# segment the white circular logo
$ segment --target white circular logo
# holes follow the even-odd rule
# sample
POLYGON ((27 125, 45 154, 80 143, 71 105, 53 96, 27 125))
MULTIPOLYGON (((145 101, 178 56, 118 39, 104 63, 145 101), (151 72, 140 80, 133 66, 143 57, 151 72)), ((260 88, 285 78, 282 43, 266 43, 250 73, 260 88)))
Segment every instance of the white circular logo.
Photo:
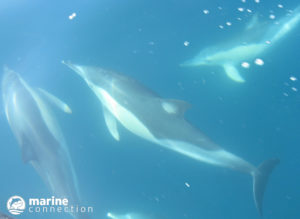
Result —
POLYGON ((26 208, 26 204, 23 198, 19 196, 14 196, 10 198, 9 198, 7 202, 7 208, 10 213, 14 215, 19 215, 24 212, 25 208, 26 208))

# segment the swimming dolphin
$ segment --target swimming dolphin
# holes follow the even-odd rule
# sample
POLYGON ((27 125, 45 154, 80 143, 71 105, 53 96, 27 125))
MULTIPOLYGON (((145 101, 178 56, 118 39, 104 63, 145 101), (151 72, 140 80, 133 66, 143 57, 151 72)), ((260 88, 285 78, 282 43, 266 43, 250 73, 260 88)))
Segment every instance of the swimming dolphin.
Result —
MULTIPOLYGON (((150 217, 148 217, 142 214, 136 213, 119 214, 115 214, 111 212, 108 212, 107 214, 107 218, 114 219, 150 219, 150 217)), ((155 219, 157 219, 156 217, 155 219)))
POLYGON ((101 68, 77 65, 64 61, 62 62, 72 69, 80 76, 81 76, 103 105, 104 118, 109 131, 116 140, 120 140, 117 121, 132 133, 154 143, 198 161, 205 162, 210 164, 224 167, 250 174, 253 178, 253 189, 256 206, 260 214, 262 214, 262 206, 263 196, 268 179, 275 165, 279 163, 279 159, 273 159, 263 162, 260 166, 256 167, 239 157, 223 149, 190 124, 184 118, 184 113, 189 108, 189 104, 181 100, 167 99, 162 98, 133 79, 123 75, 110 71, 101 68))
MULTIPOLYGON (((38 173, 53 194, 60 198, 67 198, 70 205, 77 205, 80 203, 76 177, 68 150, 64 137, 57 122, 50 109, 51 104, 57 107, 67 113, 71 113, 69 106, 51 94, 41 89, 36 89, 31 87, 15 72, 5 67, 2 82, 2 93, 6 117, 21 149, 22 153, 22 158, 25 163, 30 163, 38 173)), ((81 218, 81 216, 74 213, 73 218, 81 218)))
POLYGON ((245 32, 246 39, 243 38, 241 33, 237 39, 234 39, 234 42, 211 47, 204 49, 200 53, 190 60, 189 60, 180 65, 184 67, 213 66, 218 66, 222 67, 229 78, 236 82, 245 82, 244 78, 239 73, 238 66, 258 58, 275 45, 298 25, 300 20, 300 7, 298 7, 292 13, 277 21, 267 26, 263 25, 256 25, 257 21, 257 14, 253 15, 253 18, 247 26, 245 32), (254 38, 253 35, 259 35, 254 38), (255 24, 258 28, 253 27, 255 24), (251 35, 254 39, 250 39, 251 35))
POLYGON ((6 215, 0 212, 0 219, 14 219, 14 218, 6 215))

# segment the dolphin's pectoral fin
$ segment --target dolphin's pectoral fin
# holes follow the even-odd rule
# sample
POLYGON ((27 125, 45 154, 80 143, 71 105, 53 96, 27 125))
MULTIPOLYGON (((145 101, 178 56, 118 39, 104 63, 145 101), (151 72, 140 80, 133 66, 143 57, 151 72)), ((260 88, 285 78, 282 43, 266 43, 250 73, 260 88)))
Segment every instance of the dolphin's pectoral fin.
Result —
POLYGON ((72 111, 70 107, 65 103, 61 100, 55 96, 44 90, 40 88, 36 89, 38 90, 41 95, 42 93, 42 96, 46 98, 49 102, 56 106, 64 112, 67 113, 72 113, 72 111))
POLYGON ((170 114, 174 114, 179 116, 183 116, 183 115, 187 109, 188 109, 192 106, 190 104, 186 102, 181 100, 171 99, 162 99, 162 103, 161 104, 164 111, 170 114))
POLYGON ((229 78, 237 82, 242 83, 246 81, 240 76, 239 72, 233 64, 227 63, 223 65, 224 70, 229 78))
POLYGON ((109 131, 111 135, 112 135, 115 140, 119 141, 120 139, 119 133, 117 127, 117 123, 116 119, 112 113, 105 107, 103 105, 103 108, 104 118, 109 131))

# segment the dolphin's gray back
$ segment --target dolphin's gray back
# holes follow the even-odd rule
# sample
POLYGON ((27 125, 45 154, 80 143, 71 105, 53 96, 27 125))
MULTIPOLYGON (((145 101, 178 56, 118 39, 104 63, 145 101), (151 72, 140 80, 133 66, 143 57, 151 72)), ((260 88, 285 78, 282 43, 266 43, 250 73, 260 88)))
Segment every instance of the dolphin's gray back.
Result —
MULTIPOLYGON (((59 147, 59 144, 52 134, 51 134, 43 120, 42 116, 35 101, 29 92, 22 84, 20 80, 15 73, 6 72, 3 78, 2 83, 2 88, 4 101, 7 108, 6 110, 8 115, 10 119, 10 124, 12 127, 14 133, 17 137, 18 142, 23 150, 28 150, 28 148, 34 149, 33 145, 37 142, 48 142, 47 146, 45 145, 38 146, 47 148, 50 153, 49 147, 55 150, 59 147), (17 126, 20 126, 18 119, 16 110, 22 110, 22 113, 26 115, 27 124, 25 124, 21 133, 16 130, 17 126), (13 105, 17 103, 17 106, 13 105)), ((30 161, 26 157, 24 161, 30 161)), ((35 151, 31 151, 31 153, 35 153, 35 151)), ((35 158, 38 159, 38 157, 35 158)))

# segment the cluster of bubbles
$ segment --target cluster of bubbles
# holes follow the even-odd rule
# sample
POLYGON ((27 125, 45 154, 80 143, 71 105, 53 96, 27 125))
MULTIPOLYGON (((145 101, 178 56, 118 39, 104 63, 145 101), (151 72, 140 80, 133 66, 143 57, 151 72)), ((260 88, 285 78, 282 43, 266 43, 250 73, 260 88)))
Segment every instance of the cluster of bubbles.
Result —
MULTIPOLYGON (((229 27, 233 25, 234 24, 230 21, 226 21, 225 24, 222 24, 218 25, 218 28, 223 29, 226 27, 229 27)), ((244 12, 251 13, 253 12, 252 9, 251 9, 244 7, 239 7, 236 9, 240 12, 244 12)), ((254 60, 254 64, 260 66, 264 65, 264 61, 260 58, 258 58, 254 60)), ((242 62, 241 65, 241 67, 245 68, 249 68, 250 67, 250 63, 248 62, 242 62)), ((269 17, 269 19, 274 20, 276 17, 273 12, 274 11, 271 11, 269 17)), ((202 11, 204 15, 206 15, 210 14, 210 10, 207 9, 203 9, 202 11)), ((188 41, 184 41, 184 46, 186 46, 186 47, 190 45, 190 42, 188 41)), ((278 4, 277 7, 281 9, 285 7, 281 4, 278 4)), ((241 0, 242 3, 246 3, 248 1, 246 0, 241 0)), ((260 0, 254 0, 255 3, 260 3, 260 0)), ((220 6, 218 6, 218 10, 222 10, 223 8, 220 6)), ((241 17, 237 17, 237 20, 241 21, 242 19, 241 17)), ((265 43, 267 44, 271 44, 271 42, 267 40, 265 43)))
MULTIPOLYGON (((264 61, 260 58, 256 58, 254 61, 254 64, 259 65, 257 66, 261 66, 264 65, 264 61)), ((241 65, 241 67, 245 68, 249 68, 250 67, 250 63, 248 62, 242 62, 241 65)))
MULTIPOLYGON (((237 10, 242 13, 243 12, 245 12, 249 14, 253 13, 253 10, 249 8, 242 6, 243 7, 238 7, 237 10)), ((223 29, 226 27, 232 26, 233 22, 231 21, 227 21, 223 24, 218 25, 218 28, 223 29)), ((203 9, 202 11, 204 15, 206 15, 210 14, 210 10, 206 9, 203 9)), ((272 11, 270 15, 269 14, 269 19, 274 20, 276 17, 272 11)), ((285 7, 281 4, 278 4, 277 7, 281 9, 285 7)), ((243 19, 240 16, 235 19, 239 21, 240 21, 243 19)), ((255 3, 260 3, 260 0, 254 0, 255 3)), ((241 0, 242 3, 246 3, 248 1, 244 0, 241 0)), ((220 10, 224 9, 220 6, 218 6, 218 9, 220 10)), ((248 15, 245 16, 248 17, 248 15)))
POLYGON ((287 88, 288 86, 288 90, 284 92, 283 91, 283 95, 287 97, 289 96, 291 92, 297 92, 298 90, 296 82, 298 81, 298 78, 294 76, 290 76, 289 78, 289 82, 285 82, 284 84, 287 88))

